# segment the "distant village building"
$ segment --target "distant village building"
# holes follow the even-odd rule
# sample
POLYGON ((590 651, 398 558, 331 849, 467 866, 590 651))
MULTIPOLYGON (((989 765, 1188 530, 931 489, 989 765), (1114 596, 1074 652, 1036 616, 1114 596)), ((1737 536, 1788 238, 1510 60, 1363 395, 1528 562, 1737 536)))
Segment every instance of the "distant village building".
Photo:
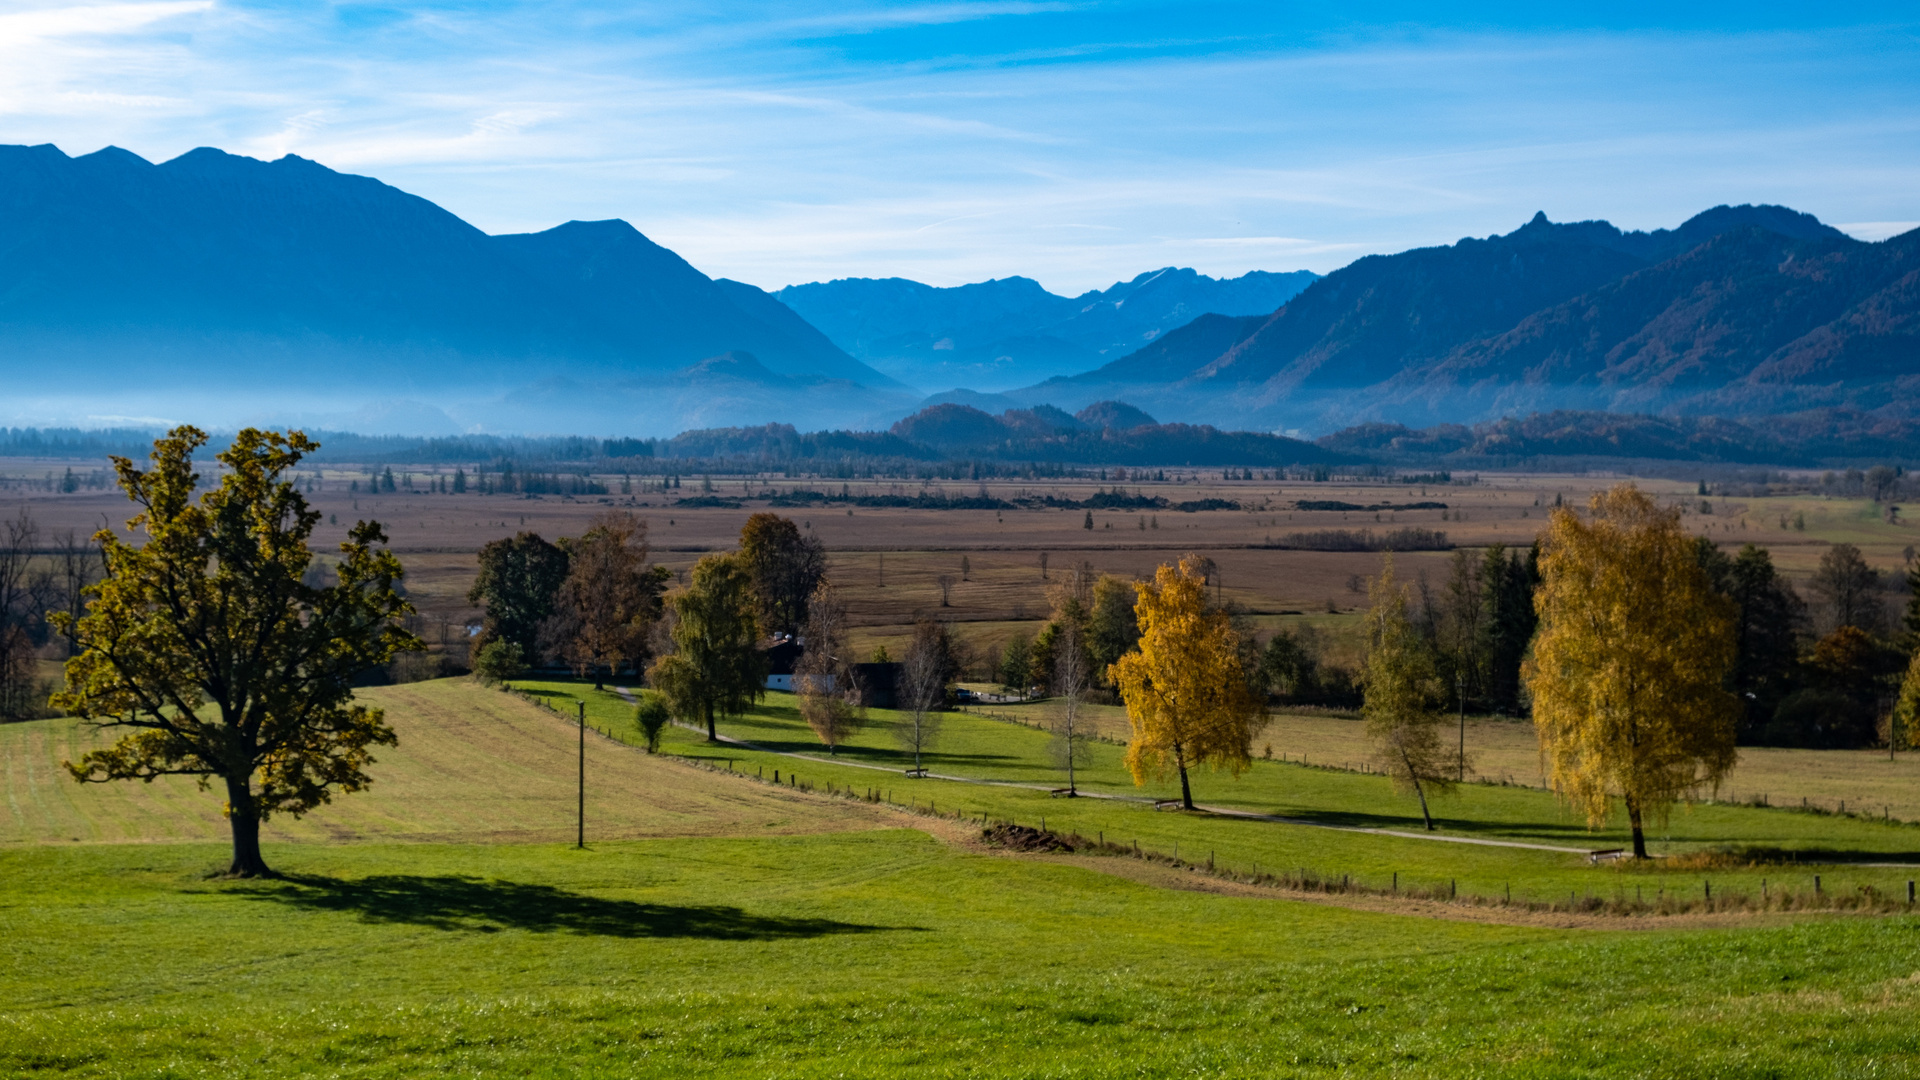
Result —
POLYGON ((777 635, 764 649, 767 661, 767 676, 764 684, 767 689, 794 692, 794 673, 805 649, 798 638, 786 635, 777 635))
MULTIPOLYGON (((763 647, 767 663, 765 689, 797 693, 796 670, 804 651, 802 639, 782 634, 770 639, 763 647)), ((861 695, 861 704, 869 707, 894 708, 898 700, 897 688, 900 664, 887 661, 883 663, 861 663, 852 665, 861 695)), ((833 676, 820 676, 825 682, 824 690, 830 692, 834 689, 833 676)))

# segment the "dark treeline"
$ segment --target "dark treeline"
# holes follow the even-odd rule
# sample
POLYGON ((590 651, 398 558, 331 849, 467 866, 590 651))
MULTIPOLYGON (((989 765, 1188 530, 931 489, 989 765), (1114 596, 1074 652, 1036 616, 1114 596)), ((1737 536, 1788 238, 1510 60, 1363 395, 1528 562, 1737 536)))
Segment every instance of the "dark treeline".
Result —
MULTIPOLYGON (((684 475, 776 472, 844 479, 886 475, 949 479, 1075 475, 1087 467, 1142 466, 1278 470, 1291 478, 1325 480, 1330 469, 1359 478, 1411 467, 1450 471, 1506 468, 1603 469, 1664 476, 1709 476, 1735 492, 1742 487, 1805 483, 1756 467, 1833 468, 1920 459, 1920 423, 1837 410, 1770 419, 1763 425, 1716 417, 1668 417, 1589 412, 1556 412, 1418 429, 1372 421, 1308 441, 1259 432, 1224 431, 1205 425, 1148 422, 1129 427, 1089 425, 1047 405, 992 415, 956 404, 925 409, 884 431, 800 431, 788 424, 690 430, 668 438, 470 435, 422 437, 312 430, 322 448, 308 459, 315 464, 365 462, 434 466, 510 461, 532 468, 572 465, 603 471, 684 475)), ((0 428, 0 456, 95 460, 107 454, 143 457, 158 429, 0 428)), ((207 452, 223 450, 226 437, 214 436, 207 452)))
POLYGON ((62 660, 74 653, 74 641, 70 634, 57 630, 48 616, 59 611, 77 618, 83 610, 85 588, 102 578, 104 570, 98 546, 88 536, 69 529, 46 535, 24 508, 17 517, 0 525, 0 719, 15 720, 49 715, 47 698, 54 686, 39 673, 41 659, 62 660))
MULTIPOLYGON (((1818 748, 1880 747, 1901 739, 1891 722, 1903 675, 1920 643, 1920 563, 1910 559, 1905 573, 1885 575, 1873 569, 1854 545, 1836 543, 1826 551, 1803 596, 1775 567, 1768 551, 1751 544, 1731 553, 1702 538, 1696 554, 1712 585, 1734 608, 1737 654, 1728 687, 1743 704, 1738 739, 1742 744, 1818 748)), ((1520 677, 1537 624, 1533 598, 1540 581, 1537 548, 1515 551, 1496 545, 1480 551, 1456 550, 1444 581, 1416 578, 1411 616, 1447 692, 1449 708, 1522 716, 1528 709, 1520 677)), ((1329 661, 1329 642, 1311 627, 1280 631, 1267 641, 1262 663, 1270 689, 1285 704, 1357 708, 1362 699, 1355 672, 1329 661)), ((1349 587, 1363 592, 1358 578, 1349 587)))
POLYGON ((1454 546, 1443 531, 1419 527, 1406 527, 1376 534, 1370 529, 1351 530, 1335 529, 1292 532, 1277 538, 1268 538, 1265 546, 1278 549, 1338 552, 1431 551, 1452 550, 1454 546))
POLYGON ((1738 654, 1731 688, 1745 705, 1741 741, 1765 745, 1816 747, 1859 747, 1899 741, 1889 722, 1905 668, 1920 642, 1920 567, 1910 559, 1904 574, 1883 575, 1868 565, 1857 547, 1837 543, 1827 550, 1809 583, 1810 599, 1804 598, 1777 572, 1767 551, 1750 545, 1731 555, 1702 540, 1699 555, 1711 581, 1735 605, 1738 654))
POLYGON ((1451 468, 1508 468, 1583 460, 1634 459, 1643 462, 1675 461, 1802 467, 1883 460, 1904 461, 1920 460, 1920 420, 1842 409, 1827 409, 1751 422, 1712 416, 1658 416, 1558 410, 1467 425, 1449 423, 1418 429, 1395 423, 1363 423, 1315 440, 1318 446, 1344 455, 1377 460, 1447 463, 1451 468))

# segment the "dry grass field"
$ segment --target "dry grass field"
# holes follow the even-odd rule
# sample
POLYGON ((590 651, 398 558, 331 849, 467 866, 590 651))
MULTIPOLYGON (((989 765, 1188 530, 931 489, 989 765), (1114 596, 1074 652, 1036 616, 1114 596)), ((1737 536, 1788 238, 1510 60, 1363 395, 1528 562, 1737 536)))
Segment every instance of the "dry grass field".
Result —
MULTIPOLYGON (((377 749, 373 785, 300 819, 273 818, 261 830, 266 841, 569 842, 575 837, 577 728, 563 717, 519 698, 460 679, 362 690, 362 700, 384 709, 400 745, 377 749)), ((53 763, 73 758, 101 742, 99 732, 70 718, 0 725, 0 788, 7 796, 0 818, 0 844, 45 842, 224 841, 229 837, 218 791, 202 792, 191 779, 172 777, 153 782, 80 785, 53 763)), ((598 840, 662 836, 779 835, 874 827, 878 819, 857 806, 795 796, 773 787, 728 782, 588 732, 587 818, 598 840)))
MULTIPOLYGON (((1082 561, 1101 572, 1141 576, 1189 551, 1212 558, 1220 569, 1222 595, 1245 606, 1265 631, 1307 617, 1341 637, 1349 615, 1365 601, 1353 584, 1379 570, 1378 554, 1292 551, 1264 545, 1297 530, 1421 527, 1442 530, 1457 546, 1526 545, 1538 534, 1556 497, 1576 505, 1621 478, 1612 475, 1484 474, 1449 485, 1220 479, 1220 472, 1198 471, 1162 483, 1126 481, 1124 487, 1176 501, 1224 497, 1242 505, 1241 511, 1094 512, 1091 531, 1081 510, 934 511, 818 506, 778 510, 820 538, 831 554, 833 575, 851 604, 857 649, 898 643, 917 617, 934 616, 957 623, 963 637, 984 648, 1000 644, 1020 625, 1046 616, 1048 587, 1082 561), (1335 500, 1358 504, 1445 502, 1448 510, 1307 512, 1291 508, 1299 500, 1335 500), (937 581, 943 574, 961 578, 963 557, 971 565, 943 608, 937 581)), ((689 478, 681 489, 591 498, 349 492, 349 482, 365 483, 366 469, 324 472, 311 500, 327 517, 316 538, 322 551, 339 542, 353 521, 371 516, 385 524, 408 570, 407 584, 428 641, 458 649, 465 624, 479 614, 465 602, 478 546, 527 528, 550 538, 581 533, 594 514, 615 506, 633 509, 648 521, 657 559, 680 572, 705 553, 731 548, 746 517, 766 506, 751 500, 738 509, 676 505, 701 493, 701 480, 689 478)), ((1710 499, 1704 515, 1692 483, 1639 479, 1640 485, 1685 508, 1689 527, 1726 545, 1761 543, 1790 576, 1805 580, 1831 543, 1853 542, 1884 572, 1905 566, 1905 550, 1920 543, 1920 525, 1889 520, 1868 500, 1815 497, 1710 499)), ((130 506, 117 491, 25 492, 0 490, 0 516, 30 510, 46 534, 65 529, 89 530, 130 517, 130 506)), ((953 495, 1088 497, 1106 481, 1040 479, 924 485, 953 495)), ((715 496, 737 499, 799 488, 839 491, 839 481, 770 476, 712 479, 715 496)), ((1442 552, 1418 552, 1396 557, 1402 577, 1440 579, 1450 556, 1442 552)), ((3 459, 0 479, 57 476, 69 463, 3 459)), ((850 482, 853 494, 914 494, 924 487, 916 481, 850 482)), ((424 488, 433 471, 416 469, 410 475, 424 488)), ((618 492, 620 477, 601 477, 618 492)))

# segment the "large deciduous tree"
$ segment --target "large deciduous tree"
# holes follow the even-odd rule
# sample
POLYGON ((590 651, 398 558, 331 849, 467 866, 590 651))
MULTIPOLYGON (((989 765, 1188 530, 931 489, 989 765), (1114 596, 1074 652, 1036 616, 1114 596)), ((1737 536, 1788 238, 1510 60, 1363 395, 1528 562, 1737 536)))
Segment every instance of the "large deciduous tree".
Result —
POLYGON ((1591 522, 1564 508, 1554 510, 1543 547, 1541 586, 1535 601, 1542 622, 1526 676, 1534 704, 1534 719, 1553 787, 1597 825, 1604 821, 1615 798, 1625 803, 1635 856, 1645 858, 1644 820, 1665 815, 1672 802, 1700 784, 1717 785, 1736 761, 1735 732, 1740 704, 1724 686, 1734 661, 1733 605, 1713 589, 1675 510, 1663 510, 1630 483, 1593 497, 1591 522))
POLYGON ((1406 589, 1394 580, 1392 558, 1386 556, 1381 576, 1370 585, 1371 606, 1366 619, 1367 653, 1362 679, 1364 694, 1362 711, 1376 759, 1403 790, 1410 790, 1418 797, 1426 829, 1435 828, 1426 792, 1448 788, 1459 763, 1442 745, 1434 702, 1445 693, 1432 656, 1407 616, 1406 589))
POLYGON ((1890 755, 1896 750, 1910 750, 1920 745, 1920 652, 1912 657, 1904 674, 1889 724, 1887 741, 1890 755))
POLYGON ((369 784, 370 746, 396 743, 379 710, 352 704, 351 679, 402 651, 424 647, 399 621, 412 610, 395 588, 403 572, 377 522, 361 521, 341 546, 335 584, 317 588, 302 580, 313 560, 307 539, 322 515, 310 509, 288 473, 318 446, 303 434, 242 430, 218 457, 228 471, 196 503, 192 456, 207 436, 182 426, 156 442, 147 471, 114 457, 120 484, 141 510, 127 525, 147 538, 137 547, 105 529, 98 533, 106 571, 80 620, 59 612, 54 621, 73 635, 80 653, 66 663, 66 687, 54 704, 109 729, 131 729, 117 742, 66 765, 82 783, 186 774, 224 782, 233 849, 230 873, 246 877, 270 875, 259 846, 259 824, 275 813, 300 815, 329 801, 333 791, 356 792, 369 784))
POLYGON ((763 632, 797 634, 807 621, 809 599, 826 574, 826 559, 823 547, 816 537, 804 535, 792 520, 762 511, 751 516, 741 530, 740 554, 747 565, 758 607, 758 614, 763 632))
POLYGON ((738 715, 764 696, 767 660, 759 645, 760 634, 751 579, 744 559, 737 553, 705 556, 694 566, 688 588, 667 598, 674 619, 670 637, 675 651, 657 660, 650 670, 650 681, 666 698, 675 715, 686 722, 704 722, 709 740, 717 740, 716 715, 738 715))
POLYGON ((1160 565, 1153 581, 1136 584, 1136 616, 1141 633, 1137 648, 1113 664, 1109 673, 1126 705, 1131 734, 1126 761, 1137 785, 1172 768, 1179 772, 1183 807, 1193 809, 1188 767, 1203 763, 1238 774, 1251 763, 1252 738, 1267 720, 1263 705, 1254 697, 1241 661, 1238 636, 1226 611, 1210 610, 1205 595, 1207 577, 1201 561, 1189 555, 1177 565, 1160 565))
POLYGON ((600 689, 602 673, 613 674, 625 663, 637 672, 644 669, 648 651, 649 629, 662 610, 662 594, 671 574, 665 567, 648 565, 647 525, 628 511, 607 511, 595 517, 582 537, 561 542, 567 553, 567 571, 556 594, 555 613, 542 628, 549 643, 581 675, 593 675, 600 689))
POLYGON ((524 659, 532 662, 539 654, 541 628, 554 613, 558 592, 569 571, 567 551, 532 532, 522 532, 515 536, 489 542, 479 552, 477 577, 468 595, 468 602, 485 608, 483 632, 474 645, 475 654, 493 640, 504 640, 518 646, 524 659))

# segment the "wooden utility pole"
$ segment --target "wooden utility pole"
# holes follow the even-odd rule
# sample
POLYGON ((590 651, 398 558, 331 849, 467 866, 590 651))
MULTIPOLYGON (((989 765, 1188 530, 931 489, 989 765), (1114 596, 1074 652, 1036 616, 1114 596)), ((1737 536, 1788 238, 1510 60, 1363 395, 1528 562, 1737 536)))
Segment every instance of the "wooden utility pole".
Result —
POLYGON ((1464 700, 1463 675, 1456 672, 1456 693, 1459 710, 1459 740, 1458 781, 1464 784, 1464 700))
POLYGON ((585 730, 584 699, 578 702, 579 739, 578 768, 577 849, 584 849, 584 755, 585 743, 584 734, 585 730))

